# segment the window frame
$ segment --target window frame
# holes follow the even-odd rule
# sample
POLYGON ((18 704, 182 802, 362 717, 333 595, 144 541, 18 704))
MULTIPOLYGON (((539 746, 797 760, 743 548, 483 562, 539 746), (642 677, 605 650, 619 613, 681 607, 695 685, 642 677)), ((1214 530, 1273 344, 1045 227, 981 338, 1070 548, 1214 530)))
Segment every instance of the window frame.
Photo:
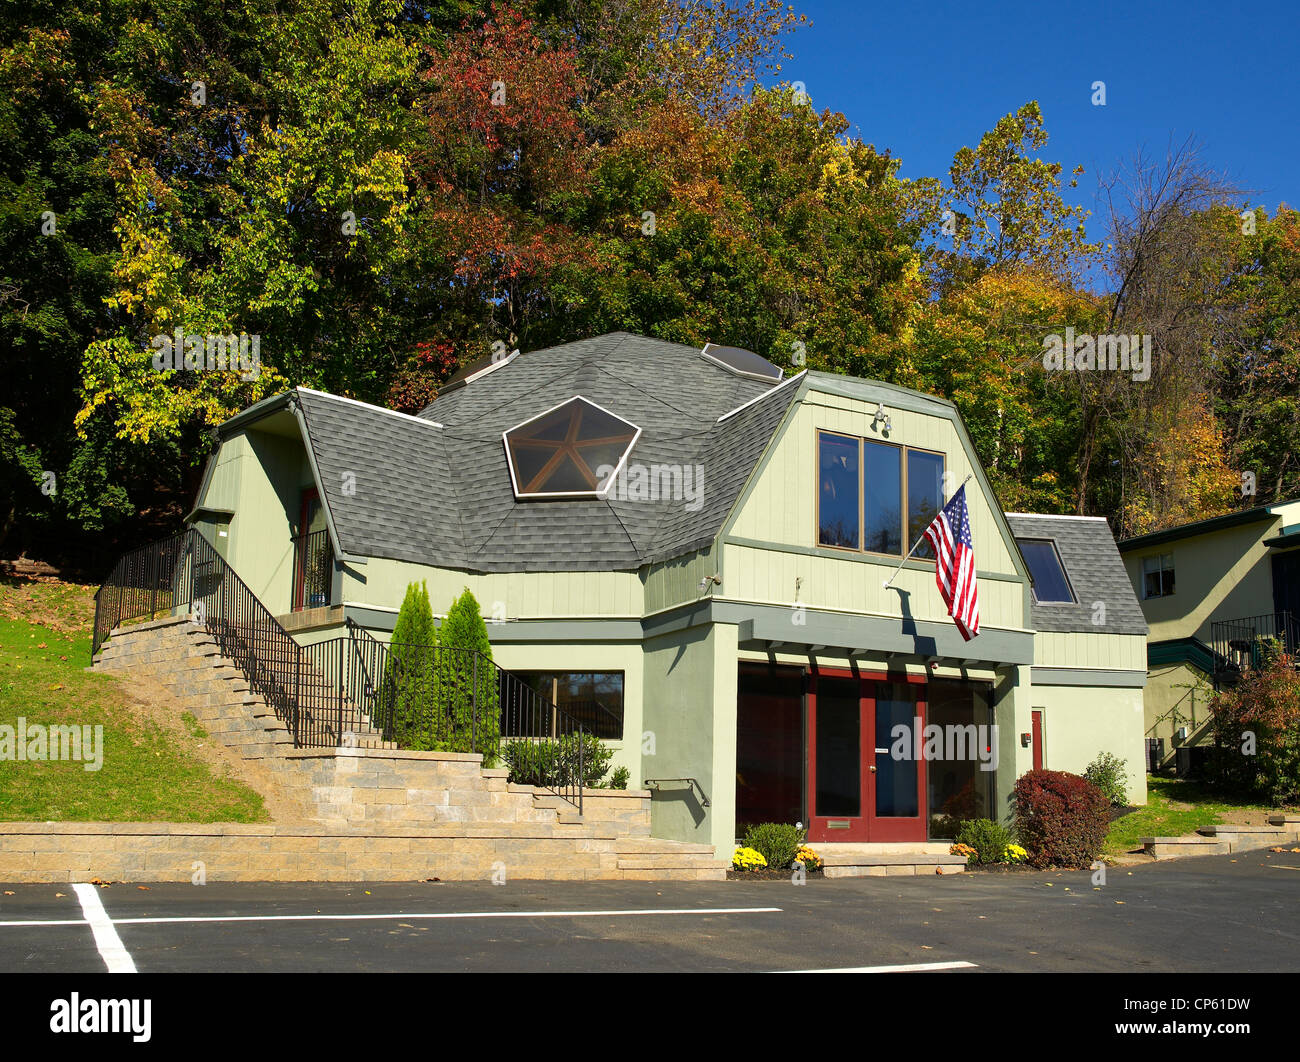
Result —
POLYGON ((627 465, 631 454, 642 433, 641 427, 580 394, 576 394, 502 432, 502 438, 513 494, 516 500, 589 499, 605 498, 627 465), (633 429, 632 436, 603 489, 576 491, 541 491, 525 492, 521 490, 509 437, 514 433, 577 401, 580 401, 633 429))
MULTIPOLYGON (((815 493, 814 545, 818 549, 855 553, 864 556, 886 558, 897 561, 907 556, 910 520, 908 454, 914 451, 939 457, 943 465, 941 477, 948 472, 947 452, 924 447, 874 439, 833 429, 814 427, 815 493), (858 443, 858 531, 856 548, 826 544, 821 541, 821 478, 820 467, 821 439, 824 435, 850 439, 858 443), (867 443, 892 448, 898 452, 900 493, 900 540, 903 546, 897 554, 865 549, 865 447, 867 443)), ((911 559, 932 565, 936 563, 936 558, 912 555, 911 559)), ((947 499, 940 498, 941 508, 947 499)))
POLYGON ((818 548, 829 549, 842 552, 861 553, 864 536, 864 500, 862 486, 862 470, 863 451, 861 438, 846 433, 829 430, 816 429, 815 459, 816 470, 815 540, 818 548), (821 542, 821 477, 820 468, 821 438, 824 434, 852 441, 857 444, 857 522, 856 545, 850 547, 821 542))
POLYGON ((1141 558, 1141 568, 1142 600, 1151 600, 1170 597, 1176 595, 1176 566, 1174 560, 1174 551, 1146 555, 1141 558), (1159 593, 1149 593, 1147 582, 1148 571, 1147 566, 1148 560, 1156 562, 1157 568, 1153 574, 1158 574, 1159 593), (1173 588, 1167 592, 1164 591, 1165 573, 1169 573, 1173 588), (1169 564, 1164 563, 1167 557, 1169 564))

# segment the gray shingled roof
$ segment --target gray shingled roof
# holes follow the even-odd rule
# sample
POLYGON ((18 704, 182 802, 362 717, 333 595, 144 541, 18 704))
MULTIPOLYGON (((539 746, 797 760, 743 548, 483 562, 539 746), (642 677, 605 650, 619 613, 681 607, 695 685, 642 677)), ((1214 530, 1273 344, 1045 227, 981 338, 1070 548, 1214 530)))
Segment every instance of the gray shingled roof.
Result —
POLYGON ((1016 539, 1049 539, 1054 542, 1077 600, 1076 604, 1031 604, 1032 626, 1039 631, 1125 634, 1146 634, 1148 628, 1108 524, 1105 519, 1016 514, 1005 514, 1016 539), (1105 624, 1096 626, 1093 621, 1095 602, 1105 603, 1105 624))
POLYGON ((523 354, 464 387, 445 393, 415 419, 313 391, 295 391, 342 548, 353 555, 391 558, 472 571, 631 570, 696 549, 713 539, 787 410, 798 385, 788 386, 719 423, 717 418, 775 389, 771 384, 740 377, 705 360, 695 348, 622 333, 523 354), (643 429, 628 462, 703 467, 704 503, 693 512, 680 500, 645 501, 610 499, 516 500, 511 486, 501 433, 579 394, 643 429), (343 494, 344 472, 355 473, 356 493, 343 494))

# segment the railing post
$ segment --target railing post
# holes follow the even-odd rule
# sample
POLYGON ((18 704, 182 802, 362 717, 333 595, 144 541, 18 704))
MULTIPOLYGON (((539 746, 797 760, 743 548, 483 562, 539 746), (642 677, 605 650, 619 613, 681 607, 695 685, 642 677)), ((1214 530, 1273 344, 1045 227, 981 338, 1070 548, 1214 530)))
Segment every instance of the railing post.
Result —
POLYGON ((292 723, 295 749, 300 747, 300 722, 302 667, 302 649, 299 645, 296 655, 296 663, 294 697, 294 703, 292 713, 292 723))
POLYGON ((344 691, 345 687, 343 670, 344 666, 343 659, 343 639, 339 638, 338 643, 338 669, 337 678, 338 712, 337 734, 339 742, 343 743, 344 691))
POLYGON ((578 746, 578 772, 577 785, 579 814, 582 814, 583 791, 584 787, 584 754, 585 750, 584 731, 579 723, 577 734, 578 746))
POLYGON ((472 657, 472 708, 471 731, 471 752, 477 752, 476 743, 476 737, 479 693, 477 679, 478 652, 476 650, 472 657))

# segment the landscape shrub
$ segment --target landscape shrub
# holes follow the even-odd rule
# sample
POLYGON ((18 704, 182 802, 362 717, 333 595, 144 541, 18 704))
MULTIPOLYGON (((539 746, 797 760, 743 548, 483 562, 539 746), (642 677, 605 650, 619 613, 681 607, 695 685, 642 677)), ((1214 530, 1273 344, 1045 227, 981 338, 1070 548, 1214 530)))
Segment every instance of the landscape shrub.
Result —
POLYGON ((768 865, 763 855, 754 849, 746 847, 739 847, 733 855, 732 868, 739 871, 763 869, 768 865))
POLYGON ((1017 779, 1012 794, 1015 832, 1027 853, 1026 862, 1035 867, 1087 868, 1101 852, 1110 825, 1110 803, 1099 788, 1081 776, 1065 772, 1034 769, 1017 779))
POLYGON ((1127 805, 1127 761, 1109 752, 1102 752, 1085 768, 1084 777, 1099 788, 1113 806, 1121 807, 1127 805))
POLYGON ((413 582, 408 585, 395 625, 380 684, 378 711, 379 721, 388 739, 395 741, 400 748, 427 751, 436 745, 435 721, 432 716, 435 650, 437 633, 425 584, 413 582))
MULTIPOLYGON (((508 741, 501 747, 501 757, 510 772, 507 780, 512 783, 548 787, 574 784, 578 777, 580 745, 581 751, 582 785, 586 788, 597 788, 606 771, 613 753, 598 737, 584 733, 580 742, 578 735, 564 735, 556 742, 539 742, 527 739, 508 741)), ((622 788, 626 788, 627 777, 625 773, 622 788)))
POLYGON ((436 693, 440 709, 445 715, 448 734, 442 746, 450 751, 483 753, 485 761, 497 758, 500 739, 499 682, 486 627, 475 596, 466 588, 449 609, 439 632, 436 677, 436 693))
POLYGON ((1216 694, 1210 703, 1216 747, 1215 756, 1217 784, 1232 791, 1261 798, 1279 807, 1300 801, 1300 678, 1295 658, 1286 654, 1276 642, 1261 642, 1260 666, 1246 668, 1239 683, 1216 694))
POLYGON ((762 854, 768 866, 775 869, 784 869, 790 867, 794 861, 806 838, 806 831, 792 825, 779 823, 763 823, 748 827, 744 837, 744 846, 755 850, 762 854))
POLYGON ((1008 847, 1012 844, 1013 838, 1009 830, 1001 824, 988 819, 973 819, 962 824, 957 836, 957 843, 971 848, 974 852, 973 861, 979 864, 994 864, 1007 861, 1006 855, 1008 847))
POLYGON ((627 790, 630 777, 630 770, 625 766, 620 766, 612 772, 609 783, 609 788, 616 790, 627 790))

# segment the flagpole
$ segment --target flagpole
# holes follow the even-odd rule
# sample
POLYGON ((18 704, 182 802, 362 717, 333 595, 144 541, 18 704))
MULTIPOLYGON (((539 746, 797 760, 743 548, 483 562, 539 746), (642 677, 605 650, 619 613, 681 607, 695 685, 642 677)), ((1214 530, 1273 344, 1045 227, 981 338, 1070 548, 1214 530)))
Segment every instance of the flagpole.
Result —
MULTIPOLYGON (((883 588, 888 589, 905 563, 907 559, 910 559, 925 537, 924 530, 906 556, 902 559, 890 578, 883 583, 883 588)), ((973 478, 973 473, 967 476, 953 493, 953 497, 960 490, 973 478)), ((951 495, 948 500, 951 501, 951 495)))

